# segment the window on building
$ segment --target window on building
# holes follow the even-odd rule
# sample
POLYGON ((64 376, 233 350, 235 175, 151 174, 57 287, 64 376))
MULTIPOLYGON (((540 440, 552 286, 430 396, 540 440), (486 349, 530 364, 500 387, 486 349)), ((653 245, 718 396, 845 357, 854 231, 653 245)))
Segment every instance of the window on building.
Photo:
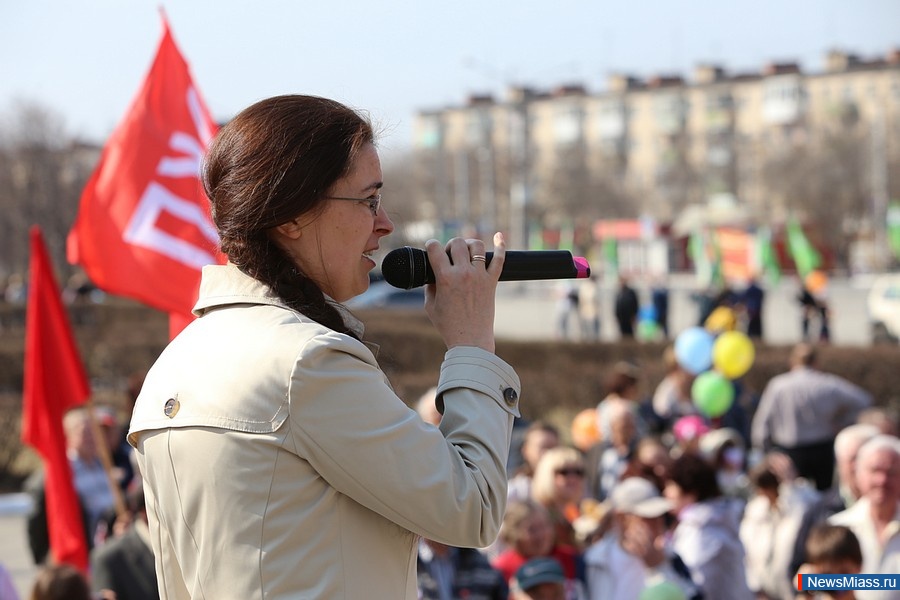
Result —
POLYGON ((569 145, 574 144, 580 141, 582 137, 583 115, 582 110, 578 107, 569 106, 565 107, 560 107, 554 115, 554 138, 558 145, 569 145))

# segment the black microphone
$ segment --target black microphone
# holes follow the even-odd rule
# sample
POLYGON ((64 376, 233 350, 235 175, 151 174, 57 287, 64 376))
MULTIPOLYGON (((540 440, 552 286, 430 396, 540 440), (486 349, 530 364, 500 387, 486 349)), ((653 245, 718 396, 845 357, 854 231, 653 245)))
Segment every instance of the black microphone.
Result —
MULTIPOLYGON (((499 280, 504 281, 517 281, 586 278, 590 276, 590 266, 584 257, 575 257, 567 250, 550 250, 548 251, 507 251, 502 271, 499 280)), ((383 258, 381 269, 384 279, 392 286, 403 289, 412 289, 435 281, 434 273, 429 263, 427 254, 424 250, 406 246, 391 251, 383 258)), ((486 265, 490 264, 493 252, 485 252, 486 265)))

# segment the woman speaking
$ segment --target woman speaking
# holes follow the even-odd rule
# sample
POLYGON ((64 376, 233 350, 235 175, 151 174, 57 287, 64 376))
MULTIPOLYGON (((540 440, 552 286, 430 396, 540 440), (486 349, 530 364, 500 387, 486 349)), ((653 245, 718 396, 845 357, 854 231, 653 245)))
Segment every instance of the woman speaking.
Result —
POLYGON ((394 229, 381 201, 382 173, 371 126, 359 113, 329 99, 297 95, 269 98, 248 107, 218 132, 204 166, 203 179, 227 264, 204 267, 195 321, 170 343, 149 372, 135 407, 129 435, 143 476, 161 599, 308 599, 416 598, 416 547, 419 536, 454 546, 486 546, 494 541, 505 510, 506 462, 513 418, 518 415, 519 380, 513 369, 494 354, 493 325, 496 287, 505 257, 504 237, 495 234, 492 263, 486 267, 484 242, 454 238, 445 247, 432 240, 425 247, 437 281, 426 289, 425 310, 448 348, 440 371, 437 402, 444 414, 439 429, 426 424, 396 396, 362 337, 361 324, 340 304, 366 290, 380 240, 394 229))

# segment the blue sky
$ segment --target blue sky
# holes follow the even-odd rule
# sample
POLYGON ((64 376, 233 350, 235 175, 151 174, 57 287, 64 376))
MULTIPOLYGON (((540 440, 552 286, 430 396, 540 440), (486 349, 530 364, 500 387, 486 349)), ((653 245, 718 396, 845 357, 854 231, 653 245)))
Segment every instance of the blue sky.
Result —
POLYGON ((225 119, 257 99, 283 93, 308 93, 328 96, 369 111, 386 132, 381 142, 383 156, 398 153, 411 144, 411 127, 416 111, 463 103, 469 92, 492 92, 498 96, 511 83, 548 87, 578 81, 592 91, 602 90, 609 72, 629 72, 641 77, 674 72, 686 75, 699 62, 716 62, 730 71, 757 69, 766 61, 798 61, 806 71, 820 71, 825 50, 836 46, 870 58, 900 45, 900 0, 637 0, 629 2, 561 0, 535 2, 503 0, 460 0, 450 3, 404 0, 311 2, 302 0, 187 0, 177 1, 119 0, 1 0, 0 5, 0 115, 9 114, 16 101, 35 101, 62 115, 68 132, 101 143, 123 116, 149 67, 161 33, 159 7, 165 8, 175 38, 191 66, 194 78, 215 118, 225 119))

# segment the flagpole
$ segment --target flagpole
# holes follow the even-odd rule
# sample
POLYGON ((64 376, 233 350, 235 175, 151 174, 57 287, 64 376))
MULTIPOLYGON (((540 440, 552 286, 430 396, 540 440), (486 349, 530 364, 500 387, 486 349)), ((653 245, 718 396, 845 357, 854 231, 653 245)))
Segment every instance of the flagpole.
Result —
POLYGON ((113 473, 113 467, 110 450, 107 443, 104 433, 101 429, 96 417, 94 403, 89 397, 85 404, 89 420, 89 424, 107 480, 110 489, 112 493, 117 518, 123 518, 128 512, 120 485, 113 473))

